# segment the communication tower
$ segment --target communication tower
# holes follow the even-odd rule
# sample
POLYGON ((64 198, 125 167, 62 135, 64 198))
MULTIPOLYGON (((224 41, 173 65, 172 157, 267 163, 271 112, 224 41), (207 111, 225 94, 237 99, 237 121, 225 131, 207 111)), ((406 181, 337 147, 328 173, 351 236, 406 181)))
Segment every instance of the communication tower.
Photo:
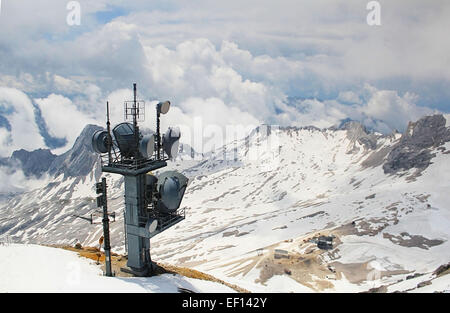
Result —
POLYGON ((133 84, 133 100, 124 102, 124 117, 125 121, 117 125, 111 130, 109 115, 109 103, 107 103, 107 129, 98 131, 92 137, 93 150, 101 155, 102 172, 106 172, 123 175, 125 187, 125 211, 124 218, 128 256, 127 268, 120 269, 138 276, 146 276, 151 274, 153 268, 150 253, 150 238, 176 224, 185 218, 185 211, 179 207, 189 180, 183 175, 175 171, 166 171, 157 176, 148 173, 167 166, 167 161, 176 157, 178 152, 180 133, 179 128, 171 127, 161 136, 160 131, 160 120, 161 114, 167 114, 171 105, 170 101, 160 102, 156 105, 156 131, 144 136, 139 129, 138 123, 145 120, 145 101, 137 99, 136 84, 133 84))

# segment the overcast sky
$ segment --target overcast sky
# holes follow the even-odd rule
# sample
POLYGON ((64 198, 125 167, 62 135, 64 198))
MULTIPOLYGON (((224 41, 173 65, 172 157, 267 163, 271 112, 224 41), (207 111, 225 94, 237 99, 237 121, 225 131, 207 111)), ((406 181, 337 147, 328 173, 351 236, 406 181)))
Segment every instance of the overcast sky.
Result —
POLYGON ((386 133, 396 129, 403 131, 408 122, 427 114, 450 111, 450 41, 447 34, 450 27, 450 1, 392 0, 380 1, 381 26, 367 25, 367 0, 258 1, 248 0, 207 1, 195 0, 185 1, 79 0, 81 11, 80 25, 67 25, 67 15, 74 11, 67 9, 68 0, 2 0, 0 15, 0 156, 8 156, 16 149, 50 148, 59 153, 70 147, 86 123, 104 124, 105 101, 110 100, 114 124, 123 120, 123 101, 132 97, 131 88, 134 81, 138 84, 139 95, 148 105, 146 126, 152 127, 153 117, 149 112, 156 100, 171 100, 173 107, 164 120, 164 125, 193 125, 195 118, 200 116, 204 124, 222 127, 233 124, 254 125, 268 123, 284 125, 329 127, 347 118, 361 121, 368 127, 386 133))

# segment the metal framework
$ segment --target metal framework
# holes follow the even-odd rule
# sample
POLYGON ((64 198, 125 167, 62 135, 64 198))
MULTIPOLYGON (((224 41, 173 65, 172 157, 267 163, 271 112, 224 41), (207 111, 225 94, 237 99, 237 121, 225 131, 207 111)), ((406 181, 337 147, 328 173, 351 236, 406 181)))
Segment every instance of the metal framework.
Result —
POLYGON ((141 122, 145 121, 145 101, 141 100, 136 100, 136 105, 134 101, 135 100, 131 101, 125 101, 124 104, 124 120, 127 121, 134 121, 134 117, 136 116, 136 118, 137 122, 141 122))
POLYGON ((125 207, 124 214, 126 249, 128 256, 127 268, 121 268, 122 271, 131 273, 137 276, 146 276, 152 273, 153 267, 150 255, 150 238, 183 220, 185 216, 185 209, 180 209, 171 213, 163 213, 156 209, 156 199, 146 196, 149 188, 153 190, 154 186, 149 186, 146 173, 165 167, 169 158, 165 154, 162 147, 159 123, 160 113, 157 107, 157 128, 155 150, 151 158, 144 158, 139 152, 139 132, 138 121, 144 120, 145 104, 143 100, 137 100, 136 84, 133 84, 134 100, 124 102, 124 118, 133 122, 133 128, 136 145, 132 154, 125 157, 120 153, 120 148, 112 141, 109 118, 109 103, 107 109, 108 152, 100 155, 103 172, 124 175, 125 191, 125 207), (157 220, 157 229, 149 233, 148 223, 157 220))

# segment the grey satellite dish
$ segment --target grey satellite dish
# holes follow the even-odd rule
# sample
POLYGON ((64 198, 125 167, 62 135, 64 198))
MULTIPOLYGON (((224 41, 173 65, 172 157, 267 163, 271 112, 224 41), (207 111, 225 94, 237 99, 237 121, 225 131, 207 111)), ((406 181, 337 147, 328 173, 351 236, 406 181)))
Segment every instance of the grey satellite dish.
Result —
POLYGON ((181 136, 180 129, 177 127, 172 127, 168 129, 168 131, 163 135, 162 140, 162 144, 164 151, 169 157, 170 159, 174 159, 178 155, 179 145, 179 140, 181 136))
POLYGON ((121 154, 125 157, 129 157, 133 156, 133 152, 136 146, 136 139, 134 133, 133 124, 125 122, 121 123, 114 127, 113 132, 117 144, 120 150, 121 154))
POLYGON ((94 133, 94 134, 92 138, 92 146, 94 151, 99 154, 108 152, 107 142, 108 138, 108 132, 103 130, 99 130, 94 133))
POLYGON ((157 104, 157 108, 159 112, 159 113, 164 114, 165 114, 169 111, 170 107, 170 101, 166 101, 164 102, 160 102, 157 104))
POLYGON ((152 135, 145 135, 140 142, 139 149, 140 152, 144 158, 150 158, 152 157, 155 150, 155 138, 154 134, 150 134, 152 135))
POLYGON ((188 178, 181 174, 175 171, 169 171, 163 173, 158 177, 158 181, 157 190, 159 191, 160 199, 158 203, 158 208, 161 212, 166 213, 171 213, 177 210, 181 203, 188 182, 188 178))
POLYGON ((146 224, 146 229, 150 234, 155 232, 157 229, 158 225, 158 221, 155 219, 149 219, 146 224))

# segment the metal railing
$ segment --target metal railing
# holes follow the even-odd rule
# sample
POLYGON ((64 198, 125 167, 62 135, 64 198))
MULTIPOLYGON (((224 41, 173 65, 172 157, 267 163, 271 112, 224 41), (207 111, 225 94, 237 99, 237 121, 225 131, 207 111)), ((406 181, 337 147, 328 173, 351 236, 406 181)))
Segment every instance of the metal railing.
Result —
POLYGON ((185 207, 179 209, 172 213, 164 213, 157 210, 152 206, 154 205, 149 205, 146 216, 139 216, 139 222, 143 227, 149 219, 156 219, 158 222, 157 230, 162 231, 168 228, 172 225, 181 220, 185 219, 186 214, 185 213, 185 207))
POLYGON ((111 162, 110 162, 108 153, 100 154, 101 163, 101 167, 106 166, 121 169, 137 170, 143 168, 156 164, 160 162, 168 161, 169 159, 164 152, 161 148, 160 155, 160 159, 157 158, 157 151, 154 152, 153 158, 145 158, 139 159, 131 158, 133 159, 127 158, 123 158, 120 153, 119 149, 113 148, 111 154, 112 158, 111 162))

